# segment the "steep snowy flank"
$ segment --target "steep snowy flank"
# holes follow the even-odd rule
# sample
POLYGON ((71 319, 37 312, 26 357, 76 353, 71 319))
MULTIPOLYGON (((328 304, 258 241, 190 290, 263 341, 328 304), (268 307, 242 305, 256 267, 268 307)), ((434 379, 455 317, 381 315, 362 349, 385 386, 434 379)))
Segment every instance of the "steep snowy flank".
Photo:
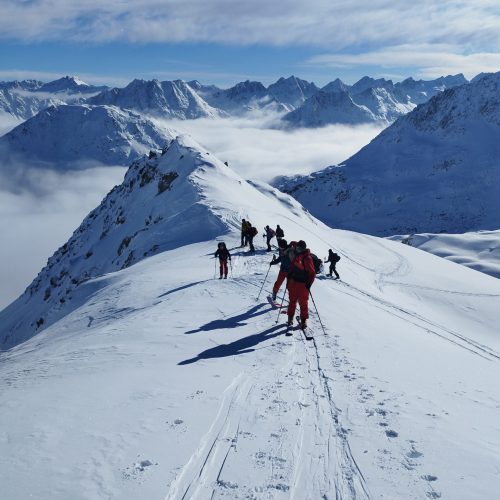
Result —
POLYGON ((136 79, 122 89, 116 88, 108 90, 88 100, 89 104, 100 104, 113 105, 147 114, 165 118, 190 119, 205 117, 215 118, 221 115, 220 111, 212 107, 199 96, 186 82, 179 80, 161 82, 157 80, 146 81, 136 79))
POLYGON ((320 91, 306 100, 302 106, 284 116, 283 120, 292 126, 315 127, 338 123, 351 124, 359 124, 363 123, 376 122, 376 118, 368 108, 355 104, 350 96, 347 92, 340 91, 330 92, 320 91))
POLYGON ((461 234, 430 234, 430 233, 393 236, 389 238, 395 241, 400 241, 406 244, 471 268, 497 278, 500 278, 500 230, 495 231, 486 231, 472 232, 461 234))
POLYGON ((151 149, 160 149, 172 136, 171 132, 134 113, 111 106, 92 106, 84 105, 62 105, 49 107, 0 138, 0 147, 3 151, 4 158, 23 162, 30 161, 47 163, 49 167, 72 168, 85 168, 92 164, 117 165, 124 165, 146 153, 151 149))
POLYGON ((333 227, 347 228, 372 234, 383 235, 426 232, 439 233, 443 231, 457 233, 482 229, 497 229, 500 225, 500 213, 498 206, 500 183, 500 72, 469 84, 444 91, 395 122, 358 153, 339 166, 332 166, 307 177, 298 177, 278 182, 280 188, 294 196, 316 216, 333 227))

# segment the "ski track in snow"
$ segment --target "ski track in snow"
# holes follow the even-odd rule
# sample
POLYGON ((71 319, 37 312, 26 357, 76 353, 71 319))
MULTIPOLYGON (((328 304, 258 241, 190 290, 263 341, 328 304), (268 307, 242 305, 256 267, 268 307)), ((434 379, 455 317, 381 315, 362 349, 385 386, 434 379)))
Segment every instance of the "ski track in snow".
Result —
MULTIPOLYGON (((441 497, 438 475, 423 466, 423 458, 431 451, 410 436, 400 437, 401 409, 407 404, 405 395, 392 390, 386 381, 369 375, 344 344, 343 336, 329 320, 324 335, 311 303, 310 330, 315 334, 312 342, 306 341, 300 330, 285 338, 284 317, 276 326, 277 310, 268 305, 265 298, 275 277, 271 272, 259 303, 255 300, 265 275, 269 255, 261 251, 252 256, 243 256, 241 251, 233 249, 232 280, 200 279, 183 283, 131 307, 120 300, 132 283, 126 280, 92 296, 82 321, 89 331, 122 320, 122 328, 147 316, 153 322, 164 321, 163 310, 176 313, 187 291, 209 296, 212 312, 218 309, 218 318, 194 330, 185 331, 189 340, 198 332, 217 333, 227 328, 245 327, 247 337, 235 336, 231 346, 219 343, 217 335, 209 338, 212 346, 197 355, 197 342, 191 342, 193 357, 179 361, 178 365, 222 362, 230 349, 232 359, 239 358, 239 371, 226 388, 218 406, 193 449, 183 451, 188 457, 184 464, 173 471, 164 471, 163 488, 167 482, 166 500, 195 499, 225 499, 359 500, 379 498, 394 488, 394 498, 416 499, 441 497), (228 308, 229 298, 236 293, 246 306, 235 311, 228 308), (359 448, 368 436, 375 444, 359 448), (375 482, 375 470, 383 487, 375 482), (252 356, 234 356, 247 353, 252 356)), ((495 350, 390 299, 391 295, 377 296, 387 288, 423 289, 433 292, 437 289, 404 282, 404 276, 412 269, 404 256, 381 244, 395 259, 374 274, 374 287, 370 290, 341 281, 318 279, 313 291, 326 289, 334 297, 349 298, 367 311, 376 310, 492 363, 500 359, 495 350)), ((45 360, 31 366, 32 374, 7 369, 14 352, 2 354, 6 384, 22 385, 29 374, 39 379, 54 376, 45 360)), ((136 480, 140 486, 147 484, 147 474, 159 464, 138 457, 132 472, 123 473, 125 478, 136 480)), ((95 473, 97 498, 119 498, 105 473, 95 473)), ((111 441, 104 440, 94 459, 97 469, 112 455, 111 441)), ((98 348, 66 354, 64 361, 74 361, 99 355, 98 348)), ((470 293, 472 297, 496 300, 496 294, 470 293)), ((185 424, 182 419, 175 419, 170 432, 182 429, 185 424)), ((427 417, 432 421, 439 416, 429 412, 427 417)), ((147 392, 136 397, 148 399, 151 395, 147 392)), ((351 260, 345 253, 343 264, 351 260)), ((161 440, 173 439, 168 433, 161 440)), ((141 425, 149 429, 147 420, 141 425)), ((115 355, 127 356, 126 351, 115 355)))

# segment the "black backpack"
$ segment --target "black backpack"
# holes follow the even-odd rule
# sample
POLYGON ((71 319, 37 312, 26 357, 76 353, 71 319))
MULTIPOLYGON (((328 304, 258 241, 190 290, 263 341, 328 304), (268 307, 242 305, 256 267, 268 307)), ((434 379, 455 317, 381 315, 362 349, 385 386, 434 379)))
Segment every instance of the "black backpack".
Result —
POLYGON ((315 254, 311 253, 311 256, 316 274, 319 274, 321 271, 322 266, 322 262, 315 254))
POLYGON ((333 256, 333 262, 337 263, 338 262, 340 261, 341 257, 336 253, 334 253, 333 256))

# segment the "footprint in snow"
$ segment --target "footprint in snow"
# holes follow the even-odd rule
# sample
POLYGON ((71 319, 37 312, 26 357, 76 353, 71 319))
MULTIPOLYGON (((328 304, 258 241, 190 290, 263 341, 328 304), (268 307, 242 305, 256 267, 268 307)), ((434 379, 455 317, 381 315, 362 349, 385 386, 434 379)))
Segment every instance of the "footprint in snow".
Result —
POLYGON ((437 480, 438 478, 437 476, 431 475, 424 475, 420 477, 426 481, 431 482, 432 482, 437 480))
POLYGON ((394 438, 398 437, 398 433, 396 431, 392 430, 388 430, 386 431, 385 432, 386 436, 390 438, 394 438))

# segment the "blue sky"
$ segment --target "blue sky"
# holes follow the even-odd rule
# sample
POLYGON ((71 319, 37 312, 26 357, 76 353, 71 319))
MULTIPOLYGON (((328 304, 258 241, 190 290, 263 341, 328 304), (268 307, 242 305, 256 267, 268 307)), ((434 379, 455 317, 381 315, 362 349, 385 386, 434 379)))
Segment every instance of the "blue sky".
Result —
POLYGON ((365 74, 376 77, 384 76, 398 80, 409 76, 429 78, 462 72, 469 78, 481 71, 500 71, 500 6, 498 0, 452 1, 448 2, 393 0, 314 0, 283 0, 276 2, 257 0, 240 3, 228 0, 108 0, 105 6, 96 0, 2 0, 0 7, 0 80, 23 78, 53 79, 66 74, 74 74, 91 83, 122 85, 134 78, 191 79, 228 86, 245 79, 256 79, 268 84, 282 76, 296 75, 322 85, 338 77, 351 84, 365 74))

